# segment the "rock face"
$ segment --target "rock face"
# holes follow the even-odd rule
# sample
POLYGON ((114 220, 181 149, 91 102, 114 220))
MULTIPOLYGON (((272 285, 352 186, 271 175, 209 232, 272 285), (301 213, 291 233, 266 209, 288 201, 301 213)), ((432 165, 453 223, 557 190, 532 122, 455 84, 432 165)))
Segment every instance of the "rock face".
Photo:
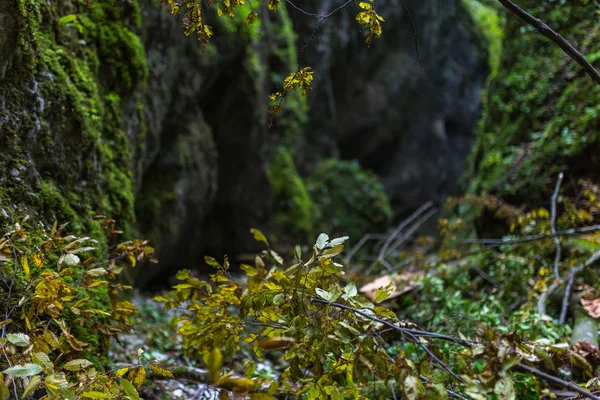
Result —
MULTIPOLYGON (((461 0, 406 0, 418 37, 418 47, 422 69, 415 49, 413 25, 401 1, 375 3, 377 12, 385 18, 382 38, 374 40, 371 49, 367 48, 354 20, 355 9, 349 8, 334 15, 322 25, 306 54, 306 63, 315 69, 317 91, 310 98, 311 103, 310 142, 343 158, 358 159, 363 167, 370 168, 382 177, 397 214, 406 214, 427 201, 442 202, 445 197, 456 192, 458 179, 474 139, 473 129, 480 116, 480 94, 489 72, 486 43, 476 28, 466 7, 461 0)), ((337 6, 333 1, 313 2, 311 9, 325 15, 337 6)), ((297 27, 307 38, 314 29, 314 22, 297 27)))
MULTIPOLYGON (((0 140, 4 150, 0 156, 0 204, 3 226, 27 214, 44 223, 71 221, 72 229, 101 236, 99 226, 89 217, 99 212, 114 217, 127 233, 149 238, 157 247, 160 265, 146 267, 136 279, 141 286, 154 284, 177 269, 197 266, 205 253, 217 257, 254 249, 249 227, 268 228, 271 214, 271 192, 267 178, 268 152, 275 131, 267 131, 268 108, 265 99, 278 79, 269 66, 287 72, 293 68, 296 51, 285 12, 271 13, 267 25, 277 40, 261 41, 249 27, 215 23, 215 37, 204 54, 195 39, 183 37, 179 21, 154 0, 86 5, 71 1, 44 3, 26 0, 19 10, 13 1, 0 0, 0 23, 7 32, 0 37, 0 140)), ((310 102, 312 107, 304 136, 308 144, 305 159, 333 155, 356 159, 382 176, 399 214, 452 191, 472 139, 472 128, 479 114, 479 93, 487 72, 485 47, 460 2, 428 0, 419 2, 408 1, 420 38, 421 72, 414 49, 412 29, 401 3, 389 4, 378 10, 387 20, 383 37, 367 50, 350 8, 324 23, 307 51, 305 61, 318 72, 310 102)), ((312 32, 315 21, 300 15, 292 15, 302 43, 312 32)), ((335 6, 328 1, 314 5, 328 9, 335 6)))

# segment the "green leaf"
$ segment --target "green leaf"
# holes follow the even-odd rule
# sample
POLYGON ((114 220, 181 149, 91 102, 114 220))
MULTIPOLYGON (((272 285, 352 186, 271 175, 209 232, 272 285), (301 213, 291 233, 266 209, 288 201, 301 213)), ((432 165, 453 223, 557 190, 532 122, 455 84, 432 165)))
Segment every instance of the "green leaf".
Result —
POLYGON ((278 264, 283 265, 283 258, 277 253, 274 250, 270 250, 270 253, 271 255, 275 260, 278 264))
POLYGON ((59 24, 61 24, 63 25, 74 21, 77 20, 77 15, 75 14, 69 14, 59 19, 59 24))
POLYGON ((27 398, 40 386, 41 382, 41 378, 39 376, 36 376, 32 377, 27 385, 24 390, 22 395, 22 399, 26 399, 27 398))
POLYGON ((326 258, 332 258, 342 253, 344 249, 344 245, 338 245, 330 248, 328 244, 328 248, 323 252, 322 256, 326 258))
POLYGON ((502 399, 511 400, 515 400, 516 396, 513 380, 511 376, 507 376, 497 382, 494 388, 494 392, 499 395, 502 399))
POLYGON ((21 333, 17 333, 15 334, 7 334, 6 337, 8 341, 16 346, 23 347, 27 347, 30 343, 30 338, 28 335, 21 333))
POLYGON ((132 383, 125 379, 121 379, 119 383, 125 394, 127 396, 132 400, 140 400, 139 394, 135 388, 132 383))
POLYGON ((273 301, 274 304, 277 305, 279 304, 284 300, 285 296, 283 293, 281 293, 274 296, 273 301))
POLYGON ((404 383, 404 390, 407 400, 416 400, 420 399, 424 391, 424 389, 419 379, 414 376, 410 375, 405 378, 404 383))
POLYGON ((334 302, 338 299, 339 295, 340 294, 334 293, 332 293, 319 288, 316 288, 315 290, 318 296, 325 300, 329 302, 334 302))
POLYGON ((37 375, 42 372, 42 368, 39 364, 28 363, 23 365, 18 365, 5 369, 2 373, 13 376, 22 377, 37 375))
POLYGON ((301 246, 297 245, 296 247, 295 245, 295 256, 297 260, 300 260, 301 258, 302 253, 301 246))
POLYGON ((356 286, 353 282, 349 282, 344 289, 345 292, 347 296, 351 298, 357 295, 358 292, 356 286))
POLYGON ((112 394, 95 391, 89 391, 81 394, 81 397, 85 398, 96 399, 113 399, 114 397, 112 394))
POLYGON ((9 400, 10 396, 10 392, 8 387, 4 384, 4 380, 2 379, 0 379, 0 400, 9 400))
POLYGON ((327 234, 323 233, 321 233, 318 237, 315 245, 319 251, 326 247, 328 240, 329 242, 329 237, 327 234))
POLYGON ((255 239, 256 240, 260 242, 263 242, 268 245, 268 241, 264 234, 260 231, 260 230, 253 228, 249 230, 255 239))
POLYGON ((329 242, 329 245, 333 247, 334 246, 340 245, 346 242, 349 238, 348 236, 343 236, 345 237, 340 237, 333 239, 329 242))
POLYGON ((381 302, 388 298, 391 295, 392 291, 392 284, 391 282, 385 287, 381 287, 376 291, 375 300, 377 302, 381 302))
POLYGON ((52 371, 54 367, 54 365, 47 354, 42 352, 37 352, 32 354, 32 361, 36 364, 43 366, 44 369, 48 372, 48 371, 52 371))
POLYGON ((71 361, 70 361, 64 365, 64 368, 68 370, 73 372, 82 370, 92 365, 92 364, 89 360, 83 359, 76 359, 71 361))
POLYGON ((184 269, 177 272, 176 277, 179 280, 184 280, 188 279, 190 275, 190 271, 186 269, 184 269))

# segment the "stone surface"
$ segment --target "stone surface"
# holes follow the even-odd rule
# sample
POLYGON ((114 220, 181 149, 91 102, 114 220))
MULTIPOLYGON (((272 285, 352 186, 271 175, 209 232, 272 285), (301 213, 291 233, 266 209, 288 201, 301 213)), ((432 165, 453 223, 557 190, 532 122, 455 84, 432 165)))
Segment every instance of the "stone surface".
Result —
MULTIPOLYGON (((447 195, 456 193, 458 179, 474 139, 473 129, 480 115, 480 95, 489 71, 486 44, 475 30, 471 17, 461 1, 443 0, 405 0, 418 34, 418 45, 422 70, 415 50, 414 31, 402 2, 398 0, 375 4, 377 12, 385 18, 382 38, 374 40, 371 48, 367 48, 354 20, 355 9, 348 7, 324 22, 306 53, 306 63, 315 68, 315 92, 311 94, 311 120, 308 141, 326 152, 348 159, 358 159, 363 167, 369 168, 381 176, 397 214, 404 215, 430 200, 440 204, 447 195)), ((334 1, 313 2, 311 10, 325 15, 337 5, 334 1)), ((306 38, 315 27, 313 22, 297 26, 306 38)))

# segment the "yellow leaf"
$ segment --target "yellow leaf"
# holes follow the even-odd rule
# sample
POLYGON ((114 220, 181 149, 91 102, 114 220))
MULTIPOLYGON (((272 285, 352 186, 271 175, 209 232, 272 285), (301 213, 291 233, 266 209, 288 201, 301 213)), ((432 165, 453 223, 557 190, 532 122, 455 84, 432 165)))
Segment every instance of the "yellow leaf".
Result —
POLYGON ((204 355, 204 360, 206 364, 210 374, 212 380, 216 382, 220 375, 223 363, 223 356, 219 348, 214 348, 211 352, 204 355))
POLYGON ((152 362, 148 364, 150 368, 157 376, 173 379, 174 377, 172 373, 172 372, 158 365, 157 363, 152 362))
POLYGON ((262 339, 257 342, 258 347, 271 350, 276 349, 283 349, 288 348, 295 343, 295 339, 290 337, 276 337, 272 338, 262 339))
POLYGON ((255 240, 262 242, 263 242, 268 245, 268 243, 267 239, 263 233, 260 230, 253 228, 249 230, 253 236, 255 240))
POLYGON ((359 5, 359 7, 365 10, 370 10, 372 7, 373 6, 369 3, 364 2, 360 2, 359 5))
POLYGON ((39 387, 41 383, 41 379, 40 376, 36 376, 32 377, 24 390, 23 394, 22 395, 22 399, 26 399, 27 398, 39 387))
POLYGON ((30 270, 27 257, 26 255, 21 258, 21 264, 24 270, 24 272, 28 280, 30 277, 30 270))
POLYGON ((33 255, 33 257, 34 265, 38 268, 44 267, 43 266, 44 264, 42 256, 38 253, 37 253, 33 255))
POLYGON ((125 367, 120 369, 115 372, 115 376, 120 378, 121 377, 122 377, 128 372, 129 368, 130 367, 125 367))
POLYGON ((253 380, 248 378, 238 377, 230 377, 223 380, 219 380, 217 384, 218 387, 234 392, 239 393, 245 393, 250 391, 255 388, 257 383, 253 380))
POLYGON ((137 388, 135 389, 139 390, 145 381, 146 377, 146 371, 143 367, 139 366, 134 369, 130 370, 129 374, 128 375, 128 380, 132 382, 132 384, 137 388))

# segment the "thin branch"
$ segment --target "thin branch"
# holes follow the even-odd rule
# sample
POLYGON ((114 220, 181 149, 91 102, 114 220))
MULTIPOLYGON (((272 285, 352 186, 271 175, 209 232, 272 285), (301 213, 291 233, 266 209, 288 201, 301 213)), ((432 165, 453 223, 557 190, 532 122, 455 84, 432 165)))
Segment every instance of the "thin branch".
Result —
MULTIPOLYGON (((366 313, 358 309, 339 303, 327 301, 319 298, 313 297, 311 301, 350 311, 371 320, 382 324, 392 329, 408 336, 418 336, 412 332, 419 333, 424 333, 428 335, 433 335, 433 333, 413 330, 402 328, 390 322, 366 313)), ((543 379, 574 391, 592 400, 600 400, 600 397, 593 394, 577 385, 546 373, 538 369, 526 365, 522 363, 518 363, 515 367, 528 372, 543 379)), ((464 340, 443 335, 439 335, 435 338, 459 344, 469 348, 473 347, 474 342, 464 340)), ((598 258, 600 258, 600 251, 584 264, 589 265, 598 258)), ((425 335, 423 337, 429 337, 425 335)))
POLYGON ((418 42, 418 36, 416 27, 413 19, 409 9, 404 0, 401 0, 402 4, 408 15, 413 29, 415 48, 416 53, 419 64, 420 69, 423 70, 423 68, 419 51, 418 42))
POLYGON ((588 60, 569 42, 558 33, 552 29, 542 20, 533 16, 520 7, 516 4, 509 0, 498 0, 503 6, 523 20, 538 30, 541 34, 549 39, 557 45, 577 63, 581 66, 584 70, 592 79, 595 83, 600 84, 600 74, 588 60))
POLYGON ((407 231, 407 232, 400 237, 398 239, 391 247, 388 251, 388 253, 393 253, 410 237, 425 223, 435 215, 438 211, 437 208, 432 209, 426 214, 414 223, 407 231))
POLYGON ((567 281, 567 285, 565 289, 561 311, 560 319, 559 320, 560 324, 564 324, 566 320, 566 316, 573 283, 576 275, 591 265, 599 259, 600 259, 600 250, 595 253, 584 263, 571 269, 567 281))
POLYGON ((433 206, 433 202, 427 202, 407 218, 400 223, 390 234, 388 238, 380 250, 378 254, 378 259, 391 273, 392 266, 387 263, 385 259, 389 247, 396 237, 400 235, 405 228, 413 222, 422 214, 433 206))
POLYGON ((587 233, 595 232, 600 230, 600 225, 594 225, 578 228, 572 228, 567 230, 559 231, 553 234, 543 234, 531 235, 513 239, 466 239, 461 241, 461 243, 468 244, 500 245, 525 243, 528 242, 557 237, 574 236, 578 236, 587 233))
POLYGON ((546 309, 546 304, 548 300, 548 299, 558 288, 560 284, 560 280, 555 280, 549 287, 545 292, 541 294, 538 300, 537 305, 537 311, 541 316, 545 316, 547 314, 546 309))
MULTIPOLYGON (((551 199, 551 234, 556 235, 557 231, 556 228, 557 208, 556 204, 560 188, 564 175, 562 172, 560 172, 557 180, 554 192, 551 199)), ((559 265, 561 257, 561 240, 559 236, 555 236, 554 239, 556 250, 554 261, 554 274, 556 279, 560 280, 559 265)))
POLYGON ((346 255, 344 259, 344 264, 349 264, 351 259, 362 246, 369 240, 382 240, 387 238, 387 236, 383 234, 376 234, 368 233, 363 236, 357 243, 346 255))
POLYGON ((575 384, 551 375, 539 370, 535 368, 530 367, 522 363, 518 363, 516 367, 539 377, 547 381, 549 381, 574 391, 590 399, 595 400, 600 400, 600 397, 595 395, 575 384))

